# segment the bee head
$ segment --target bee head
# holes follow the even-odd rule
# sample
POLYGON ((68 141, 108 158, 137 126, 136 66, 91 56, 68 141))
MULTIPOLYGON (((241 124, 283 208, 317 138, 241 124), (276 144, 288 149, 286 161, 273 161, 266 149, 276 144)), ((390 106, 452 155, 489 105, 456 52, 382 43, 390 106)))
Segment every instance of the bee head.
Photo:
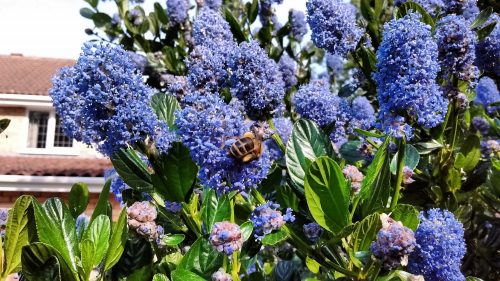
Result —
POLYGON ((250 130, 255 136, 257 138, 263 140, 269 138, 272 133, 269 129, 269 128, 266 122, 262 122, 258 121, 260 122, 255 122, 255 123, 251 125, 250 130))

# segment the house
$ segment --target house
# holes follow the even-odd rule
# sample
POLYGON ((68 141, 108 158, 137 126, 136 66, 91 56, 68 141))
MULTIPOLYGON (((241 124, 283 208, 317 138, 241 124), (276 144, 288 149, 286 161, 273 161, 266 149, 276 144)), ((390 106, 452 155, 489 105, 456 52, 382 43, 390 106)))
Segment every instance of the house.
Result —
POLYGON ((104 171, 112 167, 110 161, 90 147, 67 137, 63 134, 59 119, 54 110, 51 99, 48 94, 51 84, 51 79, 60 67, 75 64, 74 60, 28 57, 17 54, 10 55, 0 55, 0 119, 6 118, 11 120, 9 127, 0 136, 0 207, 10 207, 16 198, 23 194, 35 195, 42 203, 47 198, 56 196, 65 198, 72 185, 77 182, 83 182, 88 184, 91 194, 90 207, 95 204, 104 182, 104 171))

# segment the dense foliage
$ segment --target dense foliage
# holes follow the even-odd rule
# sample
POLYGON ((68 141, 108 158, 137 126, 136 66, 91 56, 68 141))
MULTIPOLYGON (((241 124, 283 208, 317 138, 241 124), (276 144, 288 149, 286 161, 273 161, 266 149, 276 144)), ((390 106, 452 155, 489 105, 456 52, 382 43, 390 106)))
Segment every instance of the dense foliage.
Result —
POLYGON ((93 146, 110 158, 115 169, 106 173, 107 182, 91 219, 81 215, 88 204, 88 191, 83 183, 73 186, 68 204, 53 198, 41 205, 33 197, 21 197, 7 215, 0 214, 0 223, 5 226, 5 242, 0 257, 1 277, 17 272, 27 280, 109 280, 424 280, 500 280, 500 120, 498 16, 487 4, 479 9, 474 1, 401 1, 363 0, 349 3, 339 0, 308 0, 305 7, 294 7, 285 22, 279 20, 275 10, 284 0, 196 0, 166 0, 166 5, 135 0, 116 0, 116 14, 102 13, 99 0, 86 0, 88 5, 79 12, 96 26, 85 31, 91 36, 75 65, 56 73, 50 93, 66 135, 93 146), (110 222, 111 212, 107 202, 109 190, 124 208, 115 224, 110 222))

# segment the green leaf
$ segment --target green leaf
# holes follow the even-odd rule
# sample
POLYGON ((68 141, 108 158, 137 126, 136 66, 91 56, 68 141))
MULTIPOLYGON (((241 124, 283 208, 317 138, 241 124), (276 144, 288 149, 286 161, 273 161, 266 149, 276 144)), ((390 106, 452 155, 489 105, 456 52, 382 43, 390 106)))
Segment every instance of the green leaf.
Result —
POLYGON ((392 211, 391 217, 396 221, 400 221, 404 224, 403 225, 413 230, 414 231, 416 230, 418 226, 420 221, 418 217, 419 213, 419 212, 414 206, 410 205, 402 204, 398 204, 392 211))
POLYGON ((316 274, 318 273, 320 268, 320 264, 316 261, 313 259, 309 258, 309 256, 307 256, 306 259, 306 265, 309 270, 313 273, 316 274))
MULTIPOLYGON (((420 158, 420 156, 418 151, 415 147, 410 144, 406 144, 405 148, 404 159, 404 166, 408 166, 411 170, 414 170, 417 166, 419 162, 420 158)), ((397 159, 398 153, 396 153, 392 159, 390 166, 391 173, 395 174, 397 170, 397 159)))
POLYGON ((194 273, 187 270, 181 269, 176 269, 176 270, 172 272, 172 276, 171 276, 173 281, 204 281, 208 280, 194 273))
POLYGON ((170 94, 162 93, 161 92, 154 95, 151 100, 151 106, 159 119, 165 121, 171 129, 175 129, 175 116, 174 114, 177 109, 180 109, 180 107, 176 97, 170 94))
POLYGON ((247 40, 246 36, 243 31, 241 26, 237 19, 228 8, 224 8, 224 16, 226 20, 229 24, 231 29, 231 31, 236 39, 237 39, 238 43, 240 43, 247 40))
POLYGON ((360 154, 358 148, 361 143, 361 141, 349 141, 347 142, 341 146, 340 151, 341 156, 342 154, 342 158, 348 160, 346 161, 356 162, 364 159, 364 156, 360 154))
POLYGON ((353 247, 353 251, 354 253, 362 251, 368 251, 372 242, 375 240, 378 233, 382 226, 379 214, 375 213, 365 218, 358 224, 356 226, 352 235, 352 239, 351 243, 353 247))
POLYGON ((92 19, 96 27, 102 27, 111 22, 111 17, 104 13, 99 12, 92 14, 92 19))
POLYGON ((92 16, 95 12, 92 10, 88 8, 81 8, 80 11, 80 15, 85 18, 90 19, 92 19, 92 16))
POLYGON ((0 249, 3 253, 3 259, 0 259, 0 263, 5 262, 5 267, 3 271, 0 271, 0 276, 5 277, 12 273, 17 272, 21 269, 21 250, 23 246, 28 245, 29 241, 28 232, 28 209, 31 205, 32 201, 32 196, 22 195, 16 201, 12 209, 9 210, 5 233, 4 250, 0 249))
POLYGON ((89 3, 92 7, 96 8, 98 3, 98 0, 85 0, 85 2, 89 3))
POLYGON ((73 185, 70 192, 69 197, 69 206, 68 206, 71 213, 75 219, 81 214, 84 212, 87 207, 89 200, 89 193, 87 185, 84 183, 80 182, 73 185))
POLYGON ((225 194, 218 199, 216 193, 213 189, 207 189, 206 194, 203 201, 203 210, 201 216, 204 224, 208 233, 211 233, 213 225, 217 222, 226 221, 230 220, 231 213, 230 212, 230 204, 228 196, 225 194))
POLYGON ((159 21, 163 24, 168 24, 169 20, 165 10, 158 2, 154 3, 154 10, 157 17, 159 21))
POLYGON ((385 136, 384 135, 380 133, 372 132, 357 128, 355 128, 354 131, 362 135, 369 137, 381 138, 385 136))
POLYGON ((91 240, 95 246, 95 252, 93 256, 93 265, 97 267, 105 255, 108 250, 111 227, 109 217, 105 215, 100 215, 92 221, 84 234, 83 239, 91 240))
MULTIPOLYGON (((299 205, 299 199, 298 197, 293 190, 288 184, 287 184, 277 187, 276 192, 276 199, 283 209, 284 208, 290 208, 295 211, 298 211, 299 205)), ((281 168, 280 171, 281 173, 281 168)))
POLYGON ((176 246, 186 239, 184 234, 173 234, 171 235, 166 235, 163 239, 162 237, 162 242, 166 244, 164 245, 171 246, 176 246))
POLYGON ((390 182, 391 175, 390 170, 390 160, 388 150, 388 146, 391 138, 387 138, 379 148, 372 162, 367 169, 366 175, 363 181, 359 195, 362 201, 361 203, 362 217, 364 217, 378 210, 381 210, 385 208, 391 193, 390 182))
POLYGON ((71 269, 69 265, 65 263, 65 260, 55 248, 47 244, 39 242, 35 242, 22 248, 21 258, 23 266, 22 271, 23 275, 29 280, 38 280, 42 281, 51 280, 74 281, 78 281, 80 280, 77 274, 71 269))
POLYGON ((149 173, 147 165, 144 163, 133 149, 122 149, 115 154, 114 154, 111 160, 116 171, 126 184, 132 188, 139 190, 152 187, 152 182, 150 173, 149 173))
POLYGON ((167 155, 159 161, 162 184, 155 184, 155 190, 165 198, 170 201, 180 202, 184 202, 186 196, 191 189, 196 179, 198 172, 198 168, 195 162, 190 158, 189 149, 179 142, 174 142, 167 155))
POLYGON ((89 223, 91 224, 97 217, 101 215, 105 215, 109 216, 108 209, 108 203, 110 190, 111 180, 107 180, 100 194, 94 210, 93 212, 89 223))
POLYGON ((286 240, 289 236, 288 232, 286 230, 282 229, 279 230, 274 232, 266 235, 261 241, 263 245, 272 246, 277 244, 281 242, 286 240))
POLYGON ((214 272, 219 269, 222 264, 223 254, 217 252, 215 248, 209 243, 207 239, 200 237, 193 243, 191 247, 185 255, 180 263, 177 268, 177 270, 181 269, 182 270, 191 271, 207 279, 209 279, 214 272))
POLYGON ((81 265, 84 276, 84 280, 89 280, 90 274, 95 264, 94 263, 94 256, 96 251, 96 247, 92 241, 88 239, 84 239, 81 243, 81 265))
POLYGON ((10 119, 0 119, 0 134, 5 131, 8 127, 10 123, 10 119))
POLYGON ((349 225, 349 203, 350 189, 347 185, 341 169, 335 161, 327 157, 321 157, 312 163, 305 177, 305 194, 308 206, 312 216, 319 225, 328 230, 335 233, 341 231, 343 227, 349 225))
POLYGON ((248 12, 248 19, 250 23, 256 22, 255 21, 257 17, 259 8, 259 4, 258 0, 253 0, 252 3, 247 7, 249 7, 248 12))
POLYGON ((334 151, 328 136, 322 132, 320 128, 313 122, 305 119, 301 119, 294 124, 294 125, 291 135, 287 144, 286 153, 286 163, 290 178, 295 187, 299 188, 299 191, 303 192, 304 180, 306 172, 309 168, 308 162, 312 162, 321 156, 328 156, 333 155, 334 151))
POLYGON ((40 242, 50 245, 60 254, 63 260, 59 260, 62 266, 63 262, 68 265, 72 272, 76 275, 77 273, 77 264, 76 257, 79 256, 79 251, 76 234, 76 225, 75 220, 67 207, 62 200, 55 198, 50 198, 41 206, 37 201, 33 200, 34 212, 38 237, 40 242))
POLYGON ((247 241, 250 237, 253 231, 253 224, 251 221, 247 221, 241 225, 240 228, 242 233, 243 239, 243 241, 247 241))
POLYGON ((125 281, 136 281, 151 280, 153 272, 152 271, 151 264, 146 265, 134 271, 123 280, 125 281))
POLYGON ((158 273, 153 276, 153 280, 151 281, 170 281, 170 280, 166 275, 159 273, 158 273))
POLYGON ((476 277, 470 276, 468 276, 467 278, 466 276, 466 281, 482 281, 484 280, 476 277))
POLYGON ((433 19, 427 12, 427 11, 418 4, 414 2, 405 2, 397 9, 396 16, 397 19, 401 18, 405 16, 411 12, 417 12, 421 14, 421 20, 422 22, 431 26, 431 27, 433 31, 435 27, 435 23, 433 19))
POLYGON ((490 6, 480 12, 480 13, 472 23, 471 22, 470 28, 473 29, 483 26, 492 14, 493 12, 493 7, 490 6))
POLYGON ((153 251, 151 243, 146 239, 142 237, 130 237, 127 241, 123 252, 117 264, 113 266, 112 271, 114 276, 118 276, 120 277, 129 275, 140 268, 153 263, 153 251))
POLYGON ((478 41, 480 41, 489 36, 494 29, 495 29, 497 22, 495 21, 489 24, 477 31, 477 35, 478 41))
POLYGON ((114 225, 111 238, 109 241, 109 245, 107 253, 104 261, 103 272, 106 271, 115 265, 119 260, 124 250, 125 244, 127 240, 128 234, 128 230, 126 210, 123 208, 117 221, 114 225))
POLYGON ((463 168, 462 169, 467 172, 472 171, 476 166, 480 160, 481 156, 480 147, 480 138, 476 135, 469 135, 460 148, 460 151, 454 165, 457 169, 463 168))

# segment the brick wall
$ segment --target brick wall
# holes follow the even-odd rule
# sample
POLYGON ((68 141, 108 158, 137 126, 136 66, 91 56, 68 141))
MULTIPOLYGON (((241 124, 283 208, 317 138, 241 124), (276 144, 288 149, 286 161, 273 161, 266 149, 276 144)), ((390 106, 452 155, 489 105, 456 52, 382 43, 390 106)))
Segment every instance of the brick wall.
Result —
MULTIPOLYGON (((48 198, 57 197, 63 198, 67 203, 69 194, 67 193, 56 193, 34 192, 20 192, 0 191, 0 208, 11 208, 18 197, 22 195, 29 195, 33 196, 41 203, 45 202, 48 198)), ((90 198, 89 203, 86 211, 84 212, 88 215, 91 215, 94 208, 97 202, 99 195, 98 193, 89 193, 90 198)), ((116 221, 121 210, 121 206, 113 197, 113 195, 110 195, 110 201, 113 206, 113 217, 116 221)))

